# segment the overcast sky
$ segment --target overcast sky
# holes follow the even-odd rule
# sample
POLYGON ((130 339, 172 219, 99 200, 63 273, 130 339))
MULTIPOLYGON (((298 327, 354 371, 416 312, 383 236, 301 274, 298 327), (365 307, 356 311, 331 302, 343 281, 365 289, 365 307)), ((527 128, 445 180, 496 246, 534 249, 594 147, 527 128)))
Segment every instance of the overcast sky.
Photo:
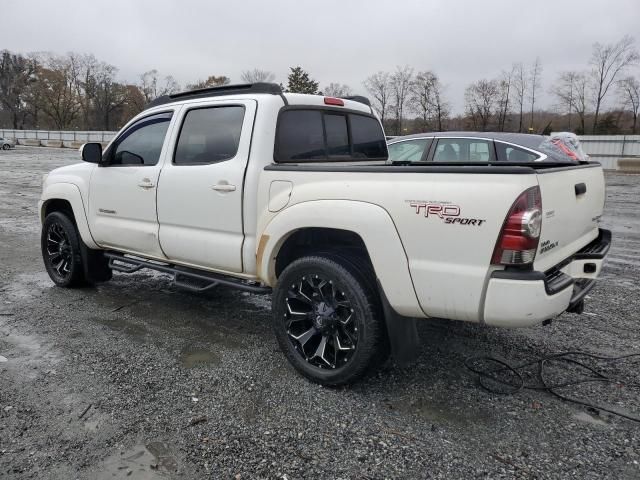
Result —
MULTIPOLYGON (((587 68, 593 42, 609 43, 617 41, 625 34, 634 35, 640 43, 640 0, 421 0, 253 0, 249 1, 181 0, 63 0, 2 0, 0 47, 19 52, 41 51, 90 53, 118 67, 120 79, 134 82, 142 72, 155 68, 163 75, 172 74, 182 85, 212 74, 229 76, 234 81, 240 81, 241 71, 255 67, 272 71, 285 84, 289 66, 300 65, 324 86, 331 82, 347 83, 356 93, 364 93, 363 79, 379 70, 393 70, 396 65, 410 65, 417 70, 433 69, 447 87, 446 94, 457 112, 463 109, 464 87, 479 78, 494 78, 514 62, 532 63, 538 55, 543 63, 543 88, 545 92, 559 71, 587 68)), ((550 97, 545 93, 542 101, 549 104, 550 97)))

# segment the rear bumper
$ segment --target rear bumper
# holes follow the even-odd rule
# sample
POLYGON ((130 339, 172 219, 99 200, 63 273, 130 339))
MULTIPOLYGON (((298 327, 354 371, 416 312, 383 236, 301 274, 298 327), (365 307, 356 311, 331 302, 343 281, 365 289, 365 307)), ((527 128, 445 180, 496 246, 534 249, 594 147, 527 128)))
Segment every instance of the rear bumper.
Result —
POLYGON ((568 310, 581 311, 584 298, 595 285, 611 243, 611 231, 600 229, 599 235, 595 240, 555 267, 546 272, 510 270, 501 270, 493 272, 489 281, 485 298, 484 321, 487 325, 507 327, 524 327, 534 325, 555 317, 568 310))

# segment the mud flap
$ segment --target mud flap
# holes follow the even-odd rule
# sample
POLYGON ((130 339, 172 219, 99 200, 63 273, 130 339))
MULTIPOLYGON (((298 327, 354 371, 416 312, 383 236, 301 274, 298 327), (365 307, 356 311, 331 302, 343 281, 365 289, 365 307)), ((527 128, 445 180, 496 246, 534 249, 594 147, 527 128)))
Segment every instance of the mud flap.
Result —
POLYGON ((112 278, 112 271, 108 265, 108 259, 104 256, 103 251, 90 249, 89 249, 80 238, 79 240, 84 273, 85 277, 89 283, 96 283, 108 281, 112 278))
POLYGON ((416 359, 419 353, 419 345, 420 345, 416 322, 415 318, 401 316, 391 307, 379 281, 377 281, 378 288, 382 304, 391 352, 394 361, 400 366, 406 366, 416 359))

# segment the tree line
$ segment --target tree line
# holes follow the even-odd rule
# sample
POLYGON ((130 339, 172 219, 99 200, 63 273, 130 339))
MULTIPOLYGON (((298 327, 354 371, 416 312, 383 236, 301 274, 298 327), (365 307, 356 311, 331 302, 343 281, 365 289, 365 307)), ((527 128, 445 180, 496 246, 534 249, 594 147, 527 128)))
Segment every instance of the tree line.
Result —
MULTIPOLYGON (((552 130, 566 130, 578 133, 636 133, 640 101, 640 81, 634 68, 640 60, 634 39, 625 35, 620 41, 610 44, 594 43, 591 57, 583 70, 564 71, 546 88, 554 103, 543 108, 538 104, 545 87, 542 81, 543 66, 539 57, 529 64, 517 62, 494 78, 480 79, 468 85, 464 93, 464 113, 453 115, 445 84, 434 70, 416 70, 409 66, 399 66, 393 71, 380 71, 367 77, 362 85, 367 92, 388 133, 397 135, 426 131, 459 130, 504 131, 546 133, 552 130)), ((140 74, 135 82, 118 81, 118 68, 89 54, 70 53, 66 55, 47 53, 20 54, 5 50, 0 53, 0 126, 13 129, 112 130, 119 128, 155 98, 184 90, 172 75, 162 75, 155 69, 140 74)), ((350 86, 337 82, 321 87, 302 66, 291 67, 283 91, 345 97, 355 93, 350 86)), ((227 75, 212 75, 186 84, 184 89, 189 90, 229 84, 231 80, 227 75)), ((240 83, 273 82, 276 77, 273 72, 257 69, 242 71, 240 83)))

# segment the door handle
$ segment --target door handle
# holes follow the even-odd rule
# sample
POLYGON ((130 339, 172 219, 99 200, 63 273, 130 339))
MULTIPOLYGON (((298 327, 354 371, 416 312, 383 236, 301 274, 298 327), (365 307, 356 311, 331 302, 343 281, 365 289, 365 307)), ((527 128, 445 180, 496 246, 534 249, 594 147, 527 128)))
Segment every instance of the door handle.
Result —
POLYGON ((584 183, 577 183, 579 184, 575 184, 574 189, 576 197, 577 196, 581 195, 586 193, 587 189, 586 184, 584 183))
POLYGON ((214 190, 220 192, 231 192, 236 190, 236 186, 226 183, 220 183, 210 187, 214 190))
POLYGON ((149 189, 154 188, 155 185, 149 180, 148 179, 144 179, 137 185, 141 188, 145 189, 149 189))

